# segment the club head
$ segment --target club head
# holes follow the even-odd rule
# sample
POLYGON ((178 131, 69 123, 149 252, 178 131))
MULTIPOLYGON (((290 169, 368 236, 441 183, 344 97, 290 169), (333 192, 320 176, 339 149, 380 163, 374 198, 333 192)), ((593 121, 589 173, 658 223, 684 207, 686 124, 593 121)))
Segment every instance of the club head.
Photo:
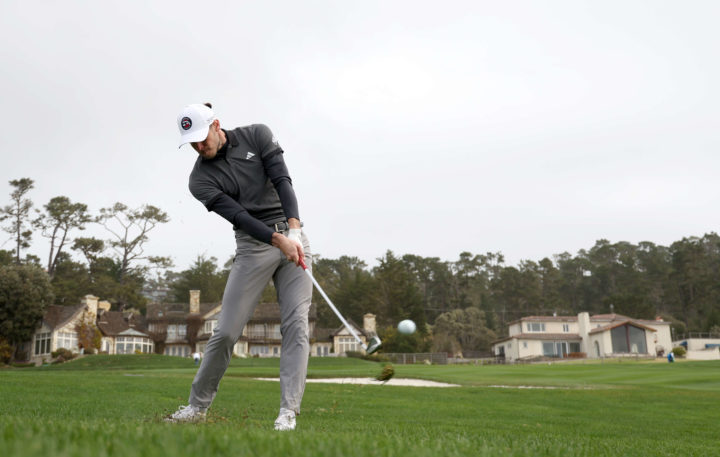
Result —
POLYGON ((368 347, 367 345, 366 353, 369 355, 374 353, 381 347, 382 343, 379 337, 378 336, 374 336, 369 339, 368 347))

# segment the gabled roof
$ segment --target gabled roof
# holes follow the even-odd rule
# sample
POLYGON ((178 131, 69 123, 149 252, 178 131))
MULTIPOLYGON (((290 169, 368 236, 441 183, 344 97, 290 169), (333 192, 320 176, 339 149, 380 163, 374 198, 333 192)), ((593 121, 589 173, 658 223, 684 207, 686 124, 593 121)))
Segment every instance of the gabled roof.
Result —
POLYGON ((626 321, 615 322, 608 325, 596 328, 590 331, 589 334, 594 334, 604 332, 612 329, 618 327, 628 324, 642 329, 651 331, 656 332, 657 330, 642 324, 636 321, 630 320, 624 320, 626 321))
POLYGON ((214 308, 210 308, 210 310, 201 316, 203 320, 213 319, 217 319, 220 313, 222 308, 222 304, 217 304, 214 308))
POLYGON ((315 327, 315 341, 328 341, 332 340, 332 336, 336 331, 336 329, 330 328, 325 328, 315 327))
POLYGON ((118 336, 138 336, 145 337, 149 338, 149 335, 132 328, 129 328, 119 333, 118 336))
MULTIPOLYGON (((589 318, 591 322, 603 322, 628 321, 639 322, 647 324, 670 324, 667 322, 654 320, 634 319, 630 317, 614 313, 609 314, 598 314, 590 316, 589 318)), ((521 322, 578 322, 578 316, 526 316, 511 322, 507 325, 510 325, 521 322)))
POLYGON ((43 318, 43 322, 52 329, 60 328, 70 322, 85 310, 85 304, 79 304, 81 305, 70 306, 54 305, 50 305, 46 307, 43 318))
POLYGON ((279 303, 259 303, 256 307, 250 321, 261 322, 280 322, 281 317, 279 303))
MULTIPOLYGON (((354 330, 361 335, 366 336, 367 336, 367 334, 363 328, 355 323, 352 319, 348 318, 347 318, 347 322, 352 326, 354 330)), ((339 334, 345 329, 345 325, 342 325, 330 333, 330 336, 336 336, 339 334)))
POLYGON ((120 311, 104 311, 97 317, 97 326, 105 336, 116 336, 122 334, 129 329, 135 329, 144 335, 147 328, 145 316, 134 314, 126 314, 120 311))
POLYGON ((524 321, 541 321, 560 322, 577 321, 577 316, 528 316, 524 317, 509 323, 512 324, 524 321))
POLYGON ((609 314, 599 314, 590 316, 590 321, 613 321, 620 320, 624 321, 633 320, 633 319, 627 316, 622 315, 614 313, 609 314))
MULTIPOLYGON (((189 303, 152 303, 147 305, 147 318, 151 320, 168 319, 172 320, 172 318, 185 319, 189 313, 190 307, 189 303)), ((221 304, 216 302, 214 303, 199 303, 199 314, 203 315, 221 304)))

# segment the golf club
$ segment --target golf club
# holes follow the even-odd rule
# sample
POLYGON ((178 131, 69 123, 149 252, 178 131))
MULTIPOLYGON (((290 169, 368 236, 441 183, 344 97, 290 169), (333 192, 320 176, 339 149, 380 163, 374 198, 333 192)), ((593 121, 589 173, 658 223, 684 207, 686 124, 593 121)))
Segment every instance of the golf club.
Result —
POLYGON ((371 354, 377 351, 380 347, 382 343, 378 336, 374 336, 370 337, 368 346, 364 343, 353 329, 351 325, 346 321, 323 290, 307 267, 303 258, 300 257, 299 264, 310 278, 317 289, 330 307, 338 317, 347 329, 366 352, 367 354, 371 354))

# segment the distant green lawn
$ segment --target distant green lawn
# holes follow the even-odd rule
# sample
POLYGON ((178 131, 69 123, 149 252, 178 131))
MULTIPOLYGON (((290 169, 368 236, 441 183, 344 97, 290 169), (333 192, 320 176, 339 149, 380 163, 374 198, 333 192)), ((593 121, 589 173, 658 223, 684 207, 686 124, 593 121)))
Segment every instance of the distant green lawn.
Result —
MULTIPOLYGON (((161 356, 132 355, 128 356, 93 356, 48 368, 0 369, 0 456, 255 456, 615 456, 720 456, 717 437, 720 420, 720 362, 626 362, 488 366, 449 366, 395 365, 396 377, 411 377, 461 384, 460 388, 428 388, 364 385, 308 384, 297 431, 280 433, 271 429, 279 404, 279 383, 252 380, 256 377, 278 377, 278 359, 233 359, 210 412, 208 423, 196 425, 162 423, 162 417, 185 403, 196 368, 192 360, 161 356), (492 385, 550 387, 554 389, 497 388, 492 385)), ((311 358, 309 377, 369 377, 380 373, 381 364, 352 359, 311 358)))

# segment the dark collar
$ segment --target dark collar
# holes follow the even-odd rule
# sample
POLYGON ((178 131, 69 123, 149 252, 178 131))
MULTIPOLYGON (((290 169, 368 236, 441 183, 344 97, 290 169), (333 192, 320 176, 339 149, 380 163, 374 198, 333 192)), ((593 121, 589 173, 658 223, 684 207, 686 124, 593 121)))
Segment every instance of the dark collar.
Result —
POLYGON ((202 158, 203 161, 214 161, 220 159, 224 159, 230 146, 237 146, 238 141, 235 135, 232 131, 227 131, 222 129, 226 136, 226 141, 224 145, 219 149, 217 153, 213 158, 209 159, 202 158))
POLYGON ((239 140, 234 130, 229 130, 227 131, 223 129, 226 135, 227 140, 226 144, 230 142, 230 145, 234 147, 239 145, 239 140))

